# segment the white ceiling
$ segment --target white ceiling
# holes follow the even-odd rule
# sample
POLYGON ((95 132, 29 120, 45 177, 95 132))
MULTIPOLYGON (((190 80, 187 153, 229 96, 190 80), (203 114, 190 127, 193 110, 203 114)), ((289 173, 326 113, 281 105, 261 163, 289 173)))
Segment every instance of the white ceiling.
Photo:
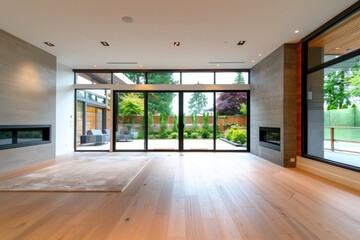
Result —
POLYGON ((141 0, 27 0, 0 0, 0 28, 56 56, 59 63, 74 69, 203 69, 250 68, 284 43, 297 42, 317 28, 357 1, 353 0, 218 0, 141 0), (121 20, 125 15, 134 18, 133 23, 126 23, 121 20), (107 64, 107 62, 137 62, 137 64, 107 64), (245 62, 228 64, 209 64, 209 62, 245 62), (102 47, 100 41, 107 41, 111 47, 102 47), (46 41, 53 43, 55 47, 48 47, 44 43, 46 41), (241 39, 247 42, 242 46, 236 46, 241 39), (180 41, 181 45, 177 47, 172 46, 174 41, 180 41), (293 32, 299 30, 298 35, 293 32))

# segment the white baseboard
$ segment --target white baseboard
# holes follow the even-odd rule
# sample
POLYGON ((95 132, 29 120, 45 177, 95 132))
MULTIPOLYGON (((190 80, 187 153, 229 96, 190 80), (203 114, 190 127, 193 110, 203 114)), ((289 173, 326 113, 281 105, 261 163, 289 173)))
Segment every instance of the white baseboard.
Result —
POLYGON ((307 171, 330 180, 344 185, 360 191, 360 173, 331 165, 299 156, 297 156, 297 163, 296 167, 303 170, 307 171))

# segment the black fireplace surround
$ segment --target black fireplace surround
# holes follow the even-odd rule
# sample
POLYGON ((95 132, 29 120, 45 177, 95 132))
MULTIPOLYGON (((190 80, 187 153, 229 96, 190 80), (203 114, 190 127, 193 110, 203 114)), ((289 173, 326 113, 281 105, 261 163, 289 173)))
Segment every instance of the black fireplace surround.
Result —
POLYGON ((279 151, 280 151, 281 136, 280 132, 280 128, 268 127, 259 127, 259 145, 264 147, 279 151))
POLYGON ((0 150, 7 149, 23 147, 51 143, 51 125, 0 125, 0 150))

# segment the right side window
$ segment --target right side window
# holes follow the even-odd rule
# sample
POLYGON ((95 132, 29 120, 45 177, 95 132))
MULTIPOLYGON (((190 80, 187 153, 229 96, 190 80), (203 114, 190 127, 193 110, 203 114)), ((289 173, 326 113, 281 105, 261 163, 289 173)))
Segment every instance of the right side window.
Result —
POLYGON ((306 80, 303 91, 307 91, 303 95, 307 99, 303 99, 306 105, 305 112, 306 117, 304 130, 305 140, 304 154, 313 158, 356 170, 360 170, 360 43, 358 35, 360 34, 360 15, 358 10, 356 13, 343 20, 319 35, 307 41, 303 46, 307 48, 306 69, 305 68, 306 80))

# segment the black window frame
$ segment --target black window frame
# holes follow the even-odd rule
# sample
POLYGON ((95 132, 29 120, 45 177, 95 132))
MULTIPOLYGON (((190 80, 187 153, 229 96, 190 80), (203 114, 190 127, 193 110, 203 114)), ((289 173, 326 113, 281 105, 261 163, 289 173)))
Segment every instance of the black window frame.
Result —
POLYGON ((301 107, 301 120, 302 124, 301 129, 301 156, 317 161, 329 164, 335 166, 354 171, 360 172, 360 167, 355 166, 315 156, 308 154, 308 136, 307 132, 308 126, 308 115, 307 92, 307 83, 308 75, 315 72, 358 56, 360 57, 360 48, 347 54, 345 54, 331 60, 312 67, 308 68, 308 43, 313 39, 317 37, 321 34, 330 29, 336 25, 350 16, 360 11, 360 2, 357 2, 347 9, 342 12, 326 23, 301 40, 301 98, 302 102, 301 107))

